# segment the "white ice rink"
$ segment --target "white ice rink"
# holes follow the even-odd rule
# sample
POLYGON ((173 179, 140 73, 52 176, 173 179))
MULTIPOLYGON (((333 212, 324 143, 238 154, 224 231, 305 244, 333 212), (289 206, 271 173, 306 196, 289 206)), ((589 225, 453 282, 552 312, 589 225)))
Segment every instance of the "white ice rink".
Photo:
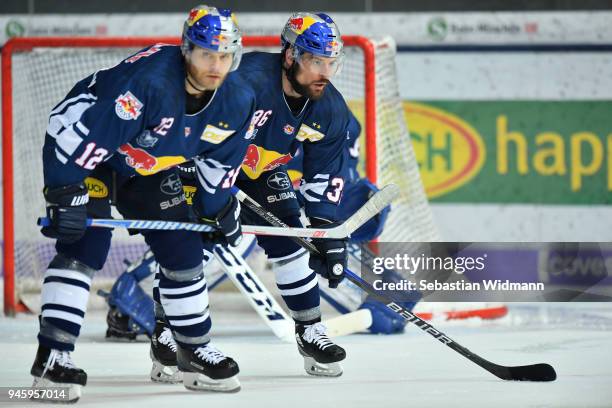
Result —
MULTIPOLYGON (((405 334, 391 336, 355 335, 338 338, 338 342, 347 349, 348 357, 344 364, 344 375, 339 378, 316 378, 306 375, 295 346, 277 341, 254 313, 231 305, 213 309, 213 343, 240 363, 242 390, 236 394, 197 393, 185 390, 182 385, 163 385, 152 383, 148 377, 150 366, 147 342, 127 343, 109 343, 104 340, 105 313, 95 312, 88 315, 73 356, 76 364, 88 372, 89 380, 77 407, 186 407, 190 408, 235 407, 255 408, 259 407, 306 408, 331 407, 496 407, 612 407, 612 304, 556 304, 510 305, 509 316, 496 321, 485 323, 466 321, 459 323, 438 322, 434 323, 458 342, 497 364, 516 365, 544 362, 552 364, 557 371, 558 379, 551 383, 503 382, 414 327, 408 327, 405 334)), ((37 320, 34 316, 21 315, 16 319, 0 318, 0 385, 18 387, 31 385, 29 371, 36 349, 37 320)), ((219 297, 230 295, 212 293, 211 305, 217 306, 219 297)), ((31 404, 20 402, 12 406, 23 407, 31 404)))

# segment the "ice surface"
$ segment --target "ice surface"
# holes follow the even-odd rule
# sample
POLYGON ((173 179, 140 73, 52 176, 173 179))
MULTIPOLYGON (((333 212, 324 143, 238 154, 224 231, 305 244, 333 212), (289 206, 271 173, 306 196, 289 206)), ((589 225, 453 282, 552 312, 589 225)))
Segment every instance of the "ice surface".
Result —
MULTIPOLYGON (((391 336, 355 335, 339 338, 338 342, 347 349, 348 357, 343 365, 345 372, 341 378, 316 378, 306 375, 295 346, 279 342, 250 310, 230 306, 242 301, 219 302, 220 297, 232 294, 213 293, 211 299, 213 307, 213 343, 240 363, 242 391, 237 394, 198 393, 185 390, 182 385, 164 385, 152 383, 148 377, 150 366, 147 342, 113 343, 104 341, 105 313, 95 312, 88 315, 73 356, 76 363, 88 372, 89 381, 77 406, 98 407, 122 406, 131 407, 281 407, 285 408, 362 407, 612 407, 612 304, 510 304, 509 316, 496 321, 484 323, 477 320, 450 323, 441 321, 433 323, 463 345, 497 364, 514 365, 547 362, 554 366, 558 374, 557 381, 550 383, 503 382, 414 327, 409 327, 405 334, 391 336)), ((0 318, 0 386, 30 386, 29 370, 36 350, 36 316, 21 315, 16 319, 0 318)), ((23 407, 31 404, 19 402, 13 406, 23 407)))

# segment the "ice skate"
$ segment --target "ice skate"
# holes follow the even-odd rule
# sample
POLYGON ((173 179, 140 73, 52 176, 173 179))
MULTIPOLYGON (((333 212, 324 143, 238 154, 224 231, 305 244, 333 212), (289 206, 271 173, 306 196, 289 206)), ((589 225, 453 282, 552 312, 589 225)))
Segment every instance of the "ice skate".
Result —
POLYGON ((178 346, 177 355, 177 361, 179 370, 183 372, 183 384, 187 389, 199 391, 236 392, 240 391, 240 384, 238 378, 239 368, 237 363, 231 358, 226 356, 220 351, 209 344, 194 350, 178 346))
POLYGON ((343 374, 342 368, 339 362, 346 358, 345 350, 331 341, 326 333, 326 328, 321 322, 310 325, 304 325, 296 324, 296 334, 295 334, 299 352, 304 358, 304 367, 307 373, 314 376, 318 376, 337 377, 343 374))
POLYGON ((87 375, 84 370, 77 368, 74 364, 70 356, 70 352, 47 348, 43 346, 39 345, 35 360, 31 369, 31 373, 34 377, 32 388, 37 389, 41 389, 58 388, 67 389, 68 394, 66 400, 48 399, 44 397, 37 399, 31 399, 35 401, 46 402, 75 403, 81 396, 81 387, 86 385, 87 379, 87 375))
POLYGON ((177 350, 177 346, 172 335, 171 329, 162 322, 157 320, 153 335, 151 339, 150 355, 152 362, 152 366, 150 374, 151 380, 155 382, 170 383, 177 383, 182 382, 183 378, 182 373, 178 370, 176 354, 177 350))

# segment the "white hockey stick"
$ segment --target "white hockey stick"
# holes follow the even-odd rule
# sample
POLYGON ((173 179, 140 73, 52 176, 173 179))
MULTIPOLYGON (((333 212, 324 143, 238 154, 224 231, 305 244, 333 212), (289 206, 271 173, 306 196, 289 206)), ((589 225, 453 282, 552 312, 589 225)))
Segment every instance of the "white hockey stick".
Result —
POLYGON ((373 323, 371 311, 367 309, 360 309, 355 311, 325 320, 322 322, 327 328, 327 334, 331 337, 337 337, 351 334, 366 331, 373 323))
MULTIPOLYGON (((246 234, 283 236, 290 237, 339 239, 348 237, 353 232, 388 205, 399 193, 399 188, 395 185, 387 185, 371 197, 365 204, 343 223, 333 228, 306 228, 242 225, 242 232, 246 234)), ((208 225, 195 223, 155 220, 104 219, 95 219, 87 218, 87 226, 91 227, 112 228, 123 228, 137 230, 187 230, 197 232, 211 232, 217 229, 208 225)), ((51 226, 51 220, 46 217, 40 217, 36 223, 41 226, 51 226)), ((238 198, 242 201, 247 196, 238 191, 238 198)))
MULTIPOLYGON (((337 239, 346 238, 373 217, 390 204, 399 194, 399 187, 394 184, 390 184, 383 187, 377 192, 360 208, 343 223, 334 228, 326 229, 307 228, 306 230, 317 231, 307 237, 311 238, 333 238, 337 239)), ((245 193, 236 188, 232 190, 240 201, 249 203, 248 207, 255 211, 255 207, 262 208, 259 204, 245 193)), ((286 227, 294 231, 301 231, 301 228, 286 227)), ((293 235, 283 235, 287 237, 293 235)))
POLYGON ((220 245, 214 245, 213 252, 215 257, 225 270, 228 277, 247 299, 253 308, 272 330, 277 337, 283 341, 289 343, 295 342, 293 321, 284 311, 268 291, 260 280, 243 258, 232 247, 220 245))

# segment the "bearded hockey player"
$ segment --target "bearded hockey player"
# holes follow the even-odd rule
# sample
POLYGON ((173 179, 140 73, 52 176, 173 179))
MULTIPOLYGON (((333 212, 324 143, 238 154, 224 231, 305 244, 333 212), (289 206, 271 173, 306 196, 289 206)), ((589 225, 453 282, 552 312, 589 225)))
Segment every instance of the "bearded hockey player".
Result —
MULTIPOLYGON (((74 364, 71 357, 84 318, 92 276, 104 266, 111 242, 111 230, 86 228, 86 217, 110 218, 113 203, 124 217, 184 221, 191 219, 175 165, 194 158, 196 164, 198 191, 193 207, 199 218, 217 227, 230 245, 236 245, 241 237, 238 201, 229 193, 246 152, 255 102, 255 95, 234 71, 240 63, 242 48, 240 31, 230 11, 199 5, 191 11, 185 23, 181 47, 157 44, 122 61, 112 68, 100 70, 80 81, 51 112, 43 150, 45 197, 50 226, 42 229, 43 234, 56 240, 57 253, 44 275, 38 351, 31 370, 35 387, 60 386, 69 388, 71 403, 78 399, 87 379, 86 373, 74 364), (105 197, 90 198, 84 181, 89 176, 104 184, 110 193, 105 197)), ((161 304, 177 345, 178 368, 183 371, 187 384, 207 384, 207 389, 229 391, 238 390, 238 364, 210 345, 207 287, 203 272, 203 243, 199 234, 185 231, 150 231, 143 234, 160 266, 159 292, 163 295, 161 304)))

